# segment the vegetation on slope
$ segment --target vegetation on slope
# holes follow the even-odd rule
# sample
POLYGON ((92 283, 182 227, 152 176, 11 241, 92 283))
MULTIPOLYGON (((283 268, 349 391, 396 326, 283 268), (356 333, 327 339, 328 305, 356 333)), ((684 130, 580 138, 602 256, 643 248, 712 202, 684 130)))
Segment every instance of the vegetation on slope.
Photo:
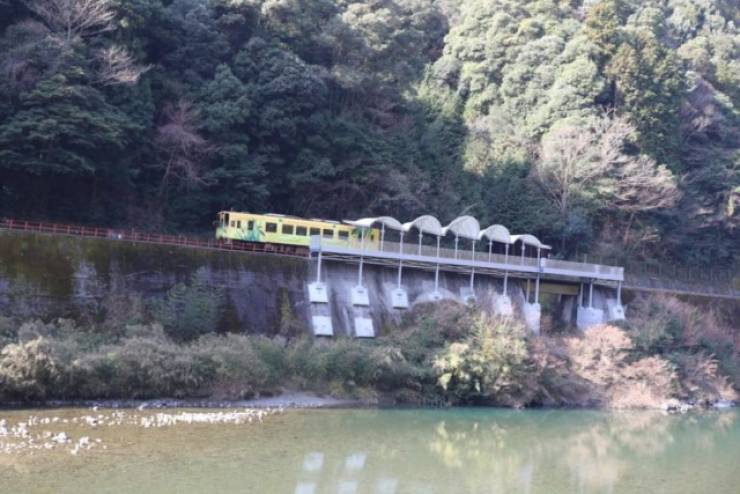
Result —
MULTIPOLYGON (((740 358, 737 332, 676 299, 651 298, 643 302, 641 315, 631 327, 599 326, 582 335, 529 336, 519 322, 495 318, 476 309, 451 303, 422 305, 414 309, 402 326, 375 340, 348 339, 318 340, 295 334, 291 325, 281 325, 282 336, 271 338, 251 335, 214 333, 212 322, 200 316, 177 323, 183 326, 163 326, 138 309, 127 316, 81 325, 69 320, 19 322, 0 320, 0 400, 28 402, 54 399, 203 398, 241 399, 299 389, 389 403, 536 406, 658 407, 674 398, 710 403, 720 399, 734 399, 740 383, 740 358)), ((155 305, 154 314, 168 314, 160 307, 178 303, 183 297, 198 298, 174 289, 165 301, 155 305)))
POLYGON ((740 7, 730 0, 63 0, 0 0, 0 214, 171 229, 206 230, 218 209, 269 210, 333 218, 378 213, 402 216, 430 212, 446 218, 465 212, 535 234, 559 246, 563 256, 591 250, 652 256, 660 254, 700 261, 737 259, 740 68, 740 7), (75 16, 58 15, 60 9, 73 9, 75 16))

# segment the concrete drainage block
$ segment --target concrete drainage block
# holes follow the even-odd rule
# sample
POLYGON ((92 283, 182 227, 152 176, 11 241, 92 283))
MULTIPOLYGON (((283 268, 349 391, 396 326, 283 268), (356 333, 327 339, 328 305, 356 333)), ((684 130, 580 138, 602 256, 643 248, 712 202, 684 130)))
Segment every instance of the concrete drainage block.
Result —
POLYGON ((312 317, 312 323, 313 331, 315 336, 333 336, 333 328, 331 318, 328 316, 324 316, 316 315, 312 317))
POLYGON ((625 313, 624 306, 619 303, 616 299, 607 299, 608 321, 625 320, 625 313))
POLYGON ((524 303, 522 307, 523 314, 525 323, 528 329, 535 334, 539 334, 540 330, 541 311, 541 307, 539 303, 524 303))
POLYGON ((460 293, 460 298, 466 303, 473 303, 477 300, 475 293, 471 288, 466 286, 467 287, 461 287, 459 291, 460 293))
POLYGON ((494 305, 494 313, 500 316, 507 317, 512 317, 514 314, 512 303, 510 297, 506 295, 499 295, 495 297, 493 305, 494 305))
POLYGON ((578 329, 585 330, 589 328, 604 323, 604 312, 603 310, 590 307, 583 307, 579 306, 577 310, 577 319, 576 324, 578 329))
POLYGON ((408 296, 406 289, 398 287, 392 290, 391 293, 392 307, 395 308, 404 309, 409 307, 408 296))
POLYGON ((374 338, 375 334, 372 319, 365 317, 354 317, 355 332, 355 336, 359 338, 374 338))
POLYGON ((367 290, 364 286, 358 285, 352 288, 351 293, 351 299, 352 305, 361 306, 369 306, 369 295, 367 290))
POLYGON ((312 303, 328 303, 328 292, 327 288, 325 284, 321 282, 313 282, 308 284, 309 294, 309 301, 312 303))

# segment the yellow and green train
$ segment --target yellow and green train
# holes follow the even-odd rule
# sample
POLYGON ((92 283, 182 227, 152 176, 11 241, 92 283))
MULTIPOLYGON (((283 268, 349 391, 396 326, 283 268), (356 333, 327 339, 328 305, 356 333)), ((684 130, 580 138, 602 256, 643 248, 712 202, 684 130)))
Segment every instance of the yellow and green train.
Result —
MULTIPOLYGON (((298 217, 275 214, 257 214, 245 212, 223 211, 218 213, 216 238, 222 240, 264 244, 276 246, 292 246, 298 248, 309 248, 311 236, 318 235, 322 236, 322 242, 340 246, 355 246, 359 244, 361 233, 360 228, 334 221, 315 219, 306 219, 298 217)), ((364 239, 367 248, 378 247, 380 231, 376 228, 365 228, 364 239)))

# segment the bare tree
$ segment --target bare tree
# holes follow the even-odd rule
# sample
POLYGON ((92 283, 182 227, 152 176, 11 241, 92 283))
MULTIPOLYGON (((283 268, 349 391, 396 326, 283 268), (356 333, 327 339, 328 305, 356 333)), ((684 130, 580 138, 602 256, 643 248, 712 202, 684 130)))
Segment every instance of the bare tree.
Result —
POLYGON ((162 171, 162 176, 158 193, 162 196, 173 181, 188 186, 207 183, 202 176, 202 164, 204 160, 214 149, 205 138, 198 133, 196 126, 197 113, 188 101, 182 99, 175 104, 167 105, 164 110, 164 122, 157 128, 154 142, 161 159, 157 165, 162 171))
POLYGON ((95 36, 114 29, 113 21, 115 16, 112 0, 24 0, 27 7, 39 17, 55 35, 61 39, 65 47, 70 46, 74 39, 95 36))
POLYGON ((562 217, 566 217, 575 199, 587 196, 598 197, 609 210, 629 215, 623 238, 627 240, 636 213, 675 206, 680 196, 675 177, 665 166, 658 166, 653 159, 643 155, 631 155, 625 152, 625 148, 635 133, 635 129, 624 117, 607 114, 600 118, 593 119, 584 126, 563 126, 552 131, 543 137, 539 162, 535 168, 534 176, 544 191, 558 209, 562 217))
POLYGON ((132 85, 137 83, 142 74, 149 70, 150 66, 145 66, 137 65, 132 57, 124 48, 116 46, 111 46, 100 51, 98 55, 101 65, 98 71, 98 75, 97 82, 104 85, 132 85))
POLYGON ((593 129, 586 129, 574 126, 563 126, 552 131, 543 137, 539 163, 534 169, 535 177, 545 193, 556 206, 561 216, 565 217, 570 209, 574 198, 588 187, 603 173, 597 143, 597 137, 593 129))

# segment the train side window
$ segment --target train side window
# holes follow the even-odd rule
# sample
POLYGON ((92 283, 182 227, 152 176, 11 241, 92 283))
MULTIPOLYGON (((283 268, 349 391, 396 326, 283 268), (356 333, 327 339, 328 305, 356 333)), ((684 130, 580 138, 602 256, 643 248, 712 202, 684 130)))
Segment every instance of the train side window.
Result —
POLYGON ((339 231, 338 234, 339 239, 341 240, 345 240, 345 241, 349 239, 349 233, 345 231, 339 231))
POLYGON ((319 228, 310 228, 310 235, 312 236, 316 235, 320 235, 321 233, 319 228))
POLYGON ((296 235, 302 236, 306 236, 307 234, 307 228, 303 226, 297 226, 296 229, 296 235))
POLYGON ((294 226, 289 224, 283 224, 282 227, 282 234, 293 235, 294 231, 294 226))
POLYGON ((229 213, 226 213, 225 215, 224 224, 228 226, 230 221, 230 217, 229 213))
POLYGON ((334 237, 333 230, 329 229, 323 229, 323 233, 322 234, 323 238, 331 239, 334 237))
POLYGON ((240 229, 241 227, 241 220, 237 220, 236 225, 236 227, 240 229))
POLYGON ((230 223, 230 225, 232 228, 235 227, 235 221, 232 220, 230 223))
POLYGON ((274 233, 277 232, 277 224, 275 223, 266 223, 266 232, 270 233, 274 233))
POLYGON ((249 220, 247 224, 247 229, 249 230, 253 230, 254 228, 254 220, 249 220))

